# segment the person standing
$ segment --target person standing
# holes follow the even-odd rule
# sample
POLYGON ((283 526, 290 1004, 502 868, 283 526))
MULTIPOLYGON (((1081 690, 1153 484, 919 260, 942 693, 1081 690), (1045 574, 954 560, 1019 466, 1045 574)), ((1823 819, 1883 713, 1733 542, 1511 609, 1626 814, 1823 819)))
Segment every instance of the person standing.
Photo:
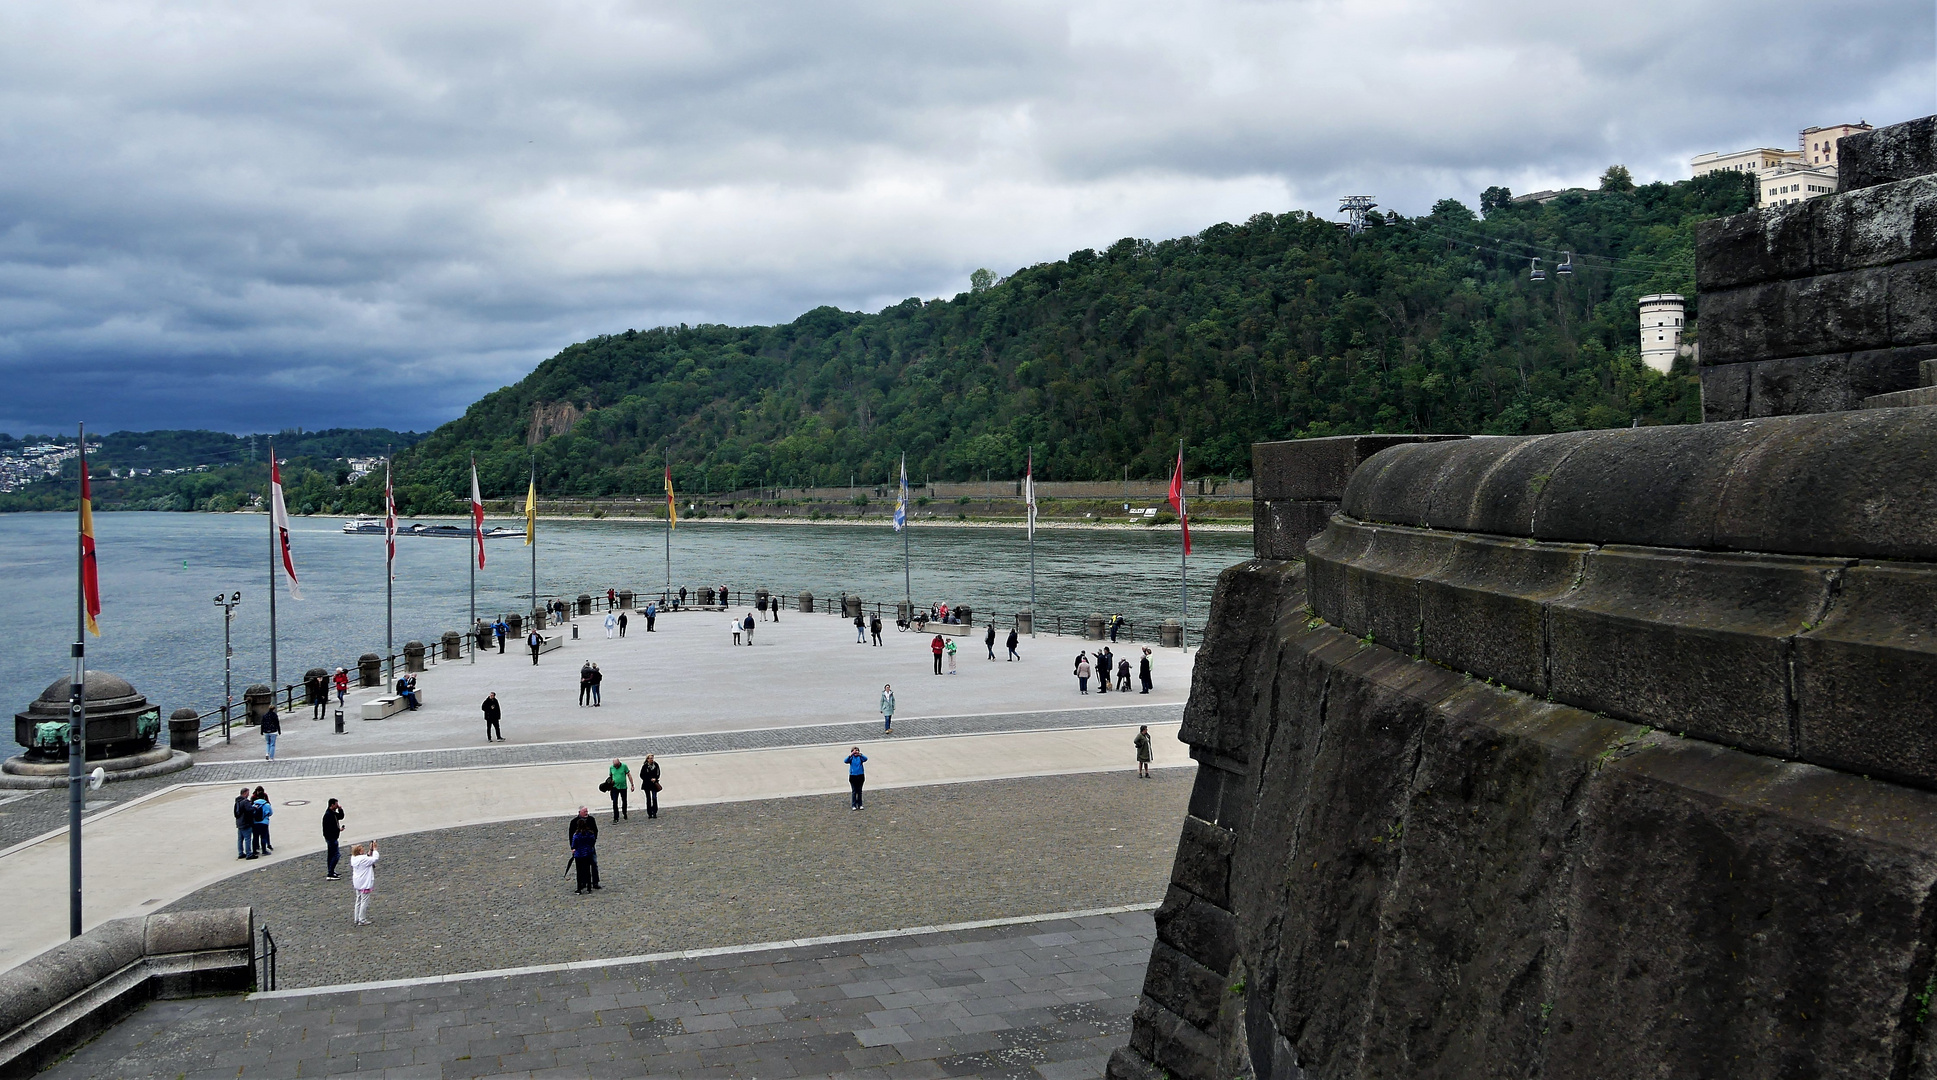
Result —
POLYGON ((629 819, 629 793, 633 786, 630 768, 616 757, 612 762, 608 772, 607 785, 612 804, 614 823, 618 822, 622 816, 629 819))
POLYGON ((850 754, 843 760, 848 766, 851 791, 851 811, 864 810, 863 788, 865 781, 864 763, 868 760, 855 746, 851 748, 850 754))
POLYGON ((733 645, 738 646, 742 643, 742 627, 740 621, 736 618, 730 618, 730 629, 733 645))
POLYGON ((686 587, 682 586, 678 590, 678 606, 684 606, 688 596, 688 591, 686 587))
POLYGON ((380 858, 377 844, 373 841, 367 846, 360 844, 353 846, 351 855, 352 885, 354 894, 353 925, 369 925, 368 914, 369 903, 374 889, 374 867, 380 858))
POLYGON ((1095 655, 1096 666, 1096 672, 1098 679, 1098 693, 1106 693, 1110 692, 1112 670, 1111 655, 1107 646, 1098 650, 1095 655))
POLYGON ((657 611, 657 607, 656 602, 649 602, 644 612, 646 619, 647 627, 646 625, 647 632, 656 632, 655 626, 657 611))
POLYGON ((279 715, 272 705, 262 716, 259 721, 259 726, 265 741, 265 760, 274 760, 280 730, 280 720, 279 715))
POLYGON ((749 612, 743 618, 742 625, 745 635, 745 644, 750 647, 753 645, 756 626, 756 621, 753 614, 749 612))
POLYGON ((1117 685, 1116 689, 1120 692, 1127 692, 1131 690, 1131 674, 1129 660, 1125 658, 1117 661, 1117 685))
POLYGON ((866 623, 864 617, 858 612, 853 621, 857 636, 857 643, 867 644, 866 629, 866 623))
POLYGON ((931 651, 933 655, 933 665, 934 675, 942 675, 942 656, 945 645, 943 636, 938 633, 931 642, 931 651))
POLYGON ((1088 683, 1092 670, 1088 654, 1079 653, 1075 667, 1075 674, 1079 683, 1079 694, 1088 695, 1088 683))
POLYGON ((995 660, 994 650, 996 639, 996 631, 992 621, 986 628, 985 639, 985 644, 987 651, 987 659, 991 661, 995 660))
POLYGON ((337 799, 331 797, 322 816, 321 826, 322 834, 326 844, 326 880, 339 880, 337 869, 340 857, 338 840, 345 814, 337 799))
POLYGON ((1118 641, 1118 634, 1125 621, 1121 614, 1116 614, 1112 616, 1109 625, 1109 641, 1114 644, 1118 641))
POLYGON ((608 588, 607 594, 608 610, 616 610, 617 606, 616 597, 616 591, 612 588, 608 588))
POLYGON ((312 720, 322 720, 326 708, 328 696, 328 680, 320 671, 305 676, 304 684, 307 701, 312 705, 312 720))
MULTIPOLYGON (((543 643, 543 639, 540 633, 534 629, 528 634, 527 643, 531 653, 532 662, 533 666, 538 666, 540 651, 543 643)), ((502 642, 499 650, 502 652, 502 642)))
POLYGON ((1150 648, 1144 646, 1140 660, 1139 675, 1142 688, 1140 694, 1150 694, 1153 685, 1150 648))
MULTIPOLYGON (((494 632, 497 642, 498 650, 501 655, 505 653, 509 627, 501 618, 494 625, 494 632)), ((536 662, 534 652, 534 663, 536 662)))
POLYGON ((577 892, 581 894, 603 888, 599 882, 596 855, 596 845, 598 833, 595 819, 591 818, 588 807, 580 806, 577 814, 568 825, 568 840, 577 875, 577 892))
POLYGON ((895 708, 895 698, 891 684, 885 684, 881 696, 879 706, 884 725, 884 735, 892 734, 892 719, 895 708))
POLYGON ((339 666, 334 676, 334 683, 338 706, 341 707, 345 702, 349 682, 346 669, 339 666))
POLYGON ((494 737, 498 741, 504 741, 500 728, 501 707, 495 693, 490 691, 481 706, 487 732, 487 742, 493 741, 494 737))
POLYGON ((616 638, 617 620, 616 615, 609 610, 604 622, 605 635, 608 640, 616 638))
POLYGON ((242 787, 234 803, 234 818, 237 831, 238 859, 252 859, 257 857, 253 843, 255 815, 255 807, 248 787, 242 787))
POLYGON ((583 707, 589 704, 591 683, 591 663, 587 661, 582 664, 579 676, 579 688, 578 705, 583 707))
POLYGON ((882 646, 882 623, 878 612, 870 618, 869 629, 872 646, 882 646))
POLYGON ((1133 743, 1135 748, 1138 774, 1141 778, 1150 778, 1150 765, 1152 758, 1152 739, 1148 731, 1147 725, 1142 725, 1133 743))
POLYGON ((253 818, 253 836, 256 854, 261 855, 273 852, 269 822, 274 813, 272 804, 262 786, 257 786, 252 794, 253 818))
POLYGON ((957 644, 951 639, 945 644, 945 650, 947 674, 953 676, 956 672, 957 644))
POLYGON ((1019 659, 1017 648, 1019 641, 1019 631, 1013 627, 1006 638, 1007 661, 1014 661, 1019 659))
POLYGON ((628 618, 626 613, 622 609, 617 616, 618 633, 621 639, 625 638, 628 624, 628 618))
POLYGON ((771 597, 769 611, 771 616, 771 620, 776 623, 779 621, 779 613, 782 601, 778 595, 771 597))
POLYGON ((593 707, 601 707, 602 672, 596 663, 591 663, 590 679, 591 703, 593 707))
POLYGON ((647 754, 640 769, 640 786, 646 800, 648 819, 656 819, 658 815, 658 795, 662 788, 661 779, 662 771, 653 754, 647 754))

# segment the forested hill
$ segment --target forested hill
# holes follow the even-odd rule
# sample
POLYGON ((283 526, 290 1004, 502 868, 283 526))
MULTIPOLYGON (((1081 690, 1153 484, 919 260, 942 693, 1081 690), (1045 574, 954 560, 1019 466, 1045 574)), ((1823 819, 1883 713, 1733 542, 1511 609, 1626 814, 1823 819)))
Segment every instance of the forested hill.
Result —
POLYGON ((468 490, 465 458, 475 452, 490 495, 521 494, 534 442, 542 491, 556 495, 657 494, 668 460, 681 490, 883 481, 905 451, 912 478, 1016 477, 1032 444, 1039 476, 1070 480, 1165 475, 1182 436, 1192 475, 1245 475, 1254 440, 1376 431, 1525 433, 1698 420, 1697 383, 1684 369, 1662 378, 1638 364, 1637 297, 1658 291, 1693 295, 1693 223, 1752 206, 1753 179, 1732 174, 1636 188, 1613 168, 1599 191, 1572 191, 1546 203, 1515 204, 1497 187, 1483 199, 1484 218, 1448 199, 1424 217, 1378 216, 1357 236, 1307 213, 1265 214, 1162 243, 1131 239, 1019 270, 999 282, 980 272, 971 291, 943 301, 908 300, 871 315, 821 308, 776 327, 683 326, 628 331, 571 345, 519 383, 488 395, 412 450, 402 465, 417 496, 468 490), (1573 273, 1555 274, 1560 251, 1573 252, 1573 273), (1547 280, 1529 280, 1533 256, 1542 257, 1547 280))

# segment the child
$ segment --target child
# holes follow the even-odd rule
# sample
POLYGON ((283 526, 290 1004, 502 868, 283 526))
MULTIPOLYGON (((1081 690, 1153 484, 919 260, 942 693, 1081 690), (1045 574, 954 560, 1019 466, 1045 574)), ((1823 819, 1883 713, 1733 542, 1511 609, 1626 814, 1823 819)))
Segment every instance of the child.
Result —
POLYGON ((366 846, 362 844, 355 845, 352 849, 351 867, 354 896, 353 925, 370 925, 366 917, 371 894, 374 889, 374 865, 380 859, 375 841, 366 846))

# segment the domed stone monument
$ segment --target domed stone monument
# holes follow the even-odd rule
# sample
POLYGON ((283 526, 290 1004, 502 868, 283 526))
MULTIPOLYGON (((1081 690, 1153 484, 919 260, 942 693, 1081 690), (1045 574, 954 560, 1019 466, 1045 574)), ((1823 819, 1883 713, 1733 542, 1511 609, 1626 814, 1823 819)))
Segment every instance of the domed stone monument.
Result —
MULTIPOLYGON (((148 777, 187 768, 194 762, 188 754, 155 745, 163 726, 161 712, 124 679, 110 673, 89 670, 84 677, 86 763, 88 771, 101 767, 109 781, 148 777)), ((15 714, 15 739, 26 751, 0 764, 0 788, 52 787, 67 783, 70 679, 62 677, 53 683, 23 711, 15 714)))

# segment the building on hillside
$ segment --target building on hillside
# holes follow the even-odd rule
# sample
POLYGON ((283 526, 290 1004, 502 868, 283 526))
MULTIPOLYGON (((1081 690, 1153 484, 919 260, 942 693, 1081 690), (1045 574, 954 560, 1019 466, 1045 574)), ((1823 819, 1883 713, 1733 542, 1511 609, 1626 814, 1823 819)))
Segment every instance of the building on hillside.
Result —
POLYGON ((1759 208, 1787 204, 1834 193, 1837 188, 1837 171, 1832 165, 1782 168, 1770 173, 1758 175, 1757 203, 1759 208))
POLYGON ((1641 357, 1645 365, 1664 374, 1670 372, 1679 350, 1685 312, 1684 297, 1679 294, 1655 294, 1641 297, 1639 301, 1641 340, 1641 357))
POLYGON ((1759 173, 1770 172, 1784 165, 1804 165, 1803 155, 1798 152, 1764 147, 1727 153, 1716 152, 1698 155, 1691 160, 1692 175, 1698 177, 1712 172, 1725 171, 1759 173))
POLYGON ((1699 176, 1718 171, 1750 172, 1758 177, 1757 208, 1793 203, 1835 192, 1837 188, 1838 141, 1847 135, 1871 130, 1871 125, 1859 122, 1805 128, 1799 132, 1797 150, 1791 151, 1765 147, 1728 153, 1710 153, 1698 155, 1690 161, 1692 175, 1699 176))
POLYGON ((1799 133, 1799 146, 1807 165, 1825 165, 1835 168, 1838 162, 1837 143, 1846 135, 1873 130, 1872 126, 1860 120, 1856 123, 1806 128, 1799 133))

